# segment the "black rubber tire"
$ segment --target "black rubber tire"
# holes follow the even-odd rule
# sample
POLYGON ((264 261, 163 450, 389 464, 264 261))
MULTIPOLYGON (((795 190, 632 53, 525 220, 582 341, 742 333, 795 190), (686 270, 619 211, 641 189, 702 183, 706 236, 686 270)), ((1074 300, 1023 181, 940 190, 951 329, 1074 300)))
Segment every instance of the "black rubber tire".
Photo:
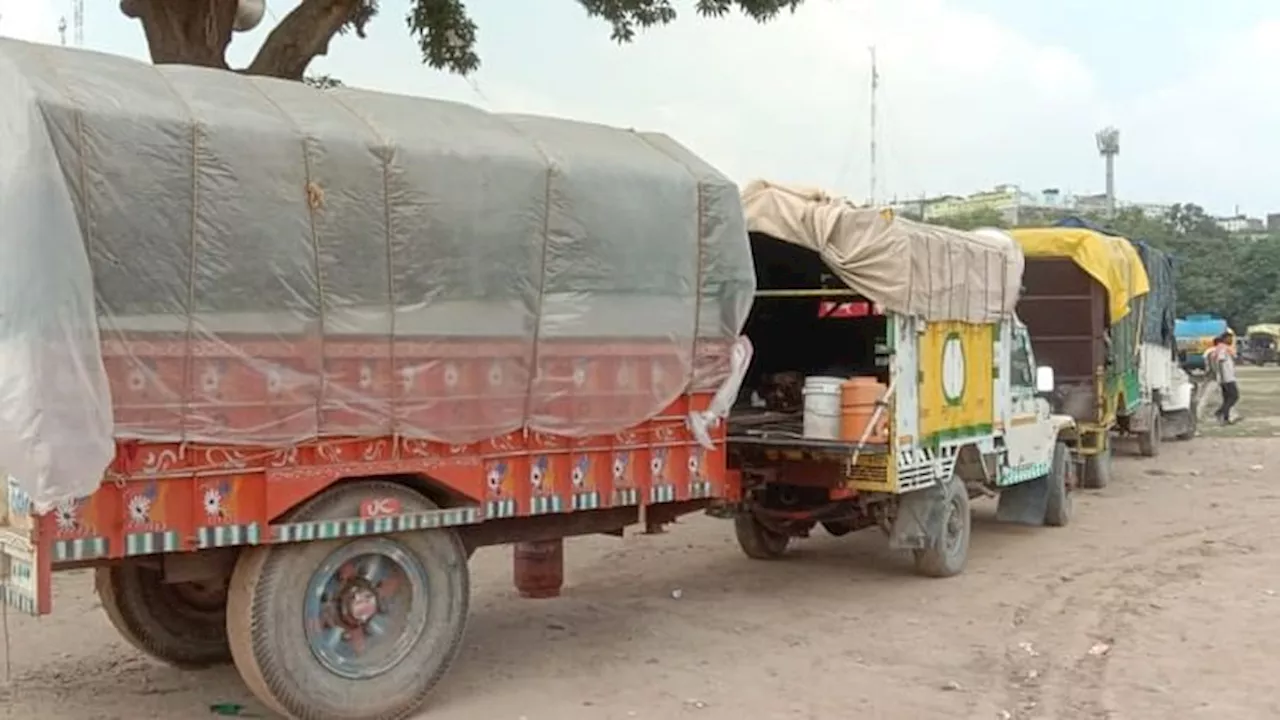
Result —
POLYGON ((1083 470, 1080 477, 1080 487, 1088 489, 1102 489, 1107 487, 1111 481, 1112 469, 1112 450, 1109 444, 1106 448, 1093 455, 1086 456, 1083 470))
POLYGON ((1152 416, 1146 430, 1138 436, 1139 453, 1144 457, 1155 457, 1159 455, 1162 436, 1162 419, 1158 409, 1152 409, 1152 416))
POLYGON ((214 599, 202 606, 191 603, 178 584, 164 584, 161 571, 135 562, 125 562, 117 565, 95 568, 95 587, 108 619, 126 641, 151 657, 179 668, 196 669, 225 664, 232 660, 226 630, 226 595, 217 591, 226 588, 214 588, 214 599))
POLYGON ((1073 511, 1073 485, 1074 465, 1068 445, 1058 441, 1055 446, 1049 474, 1045 479, 1048 484, 1048 497, 1045 516, 1045 526, 1062 527, 1069 524, 1073 511))
POLYGON ((830 521, 821 523, 828 534, 834 537, 841 537, 849 534, 855 530, 855 524, 851 521, 830 521))
POLYGON ((961 573, 966 564, 971 532, 971 514, 968 493, 963 483, 953 478, 948 487, 943 519, 944 535, 928 547, 913 551, 913 557, 916 570, 919 574, 929 577, 940 578, 952 577, 961 573), (953 518, 958 522, 958 532, 953 534, 949 532, 953 518))
POLYGON ((1177 411, 1185 414, 1188 429, 1176 436, 1176 440, 1183 441, 1194 439, 1198 430, 1198 418, 1195 409, 1194 399, 1193 401, 1192 408, 1187 410, 1177 411))
POLYGON ((735 536, 742 551, 749 558, 759 560, 775 560, 784 556, 790 543, 790 537, 770 530, 762 525, 753 514, 748 512, 736 515, 734 519, 735 536))
MULTIPOLYGON (((388 535, 423 565, 430 579, 427 626, 405 658, 380 676, 356 680, 340 677, 319 664, 307 641, 302 608, 311 574, 335 550, 363 539, 316 541, 254 547, 241 555, 232 577, 228 599, 228 633, 235 663, 249 689, 272 710, 293 720, 399 720, 414 716, 457 657, 466 627, 470 589, 467 551, 454 530, 441 529, 388 535)), ((370 481, 337 487, 306 503, 288 519, 296 522, 359 516, 360 502, 372 495, 397 498, 406 513, 437 509, 430 500, 411 490, 390 482, 370 481)))

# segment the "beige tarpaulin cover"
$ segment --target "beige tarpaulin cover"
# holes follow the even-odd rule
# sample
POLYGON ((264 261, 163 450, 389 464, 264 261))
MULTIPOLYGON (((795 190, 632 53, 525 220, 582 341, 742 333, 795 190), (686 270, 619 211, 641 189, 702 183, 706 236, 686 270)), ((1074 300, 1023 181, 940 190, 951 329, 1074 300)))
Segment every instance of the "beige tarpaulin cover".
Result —
POLYGON ((928 320, 955 320, 976 323, 994 322, 1013 312, 1019 293, 1024 264, 1022 252, 1013 240, 1000 231, 965 232, 903 219, 888 211, 855 207, 845 199, 832 197, 818 190, 784 186, 757 180, 747 185, 742 194, 749 230, 815 250, 847 285, 889 311, 922 317, 928 320))

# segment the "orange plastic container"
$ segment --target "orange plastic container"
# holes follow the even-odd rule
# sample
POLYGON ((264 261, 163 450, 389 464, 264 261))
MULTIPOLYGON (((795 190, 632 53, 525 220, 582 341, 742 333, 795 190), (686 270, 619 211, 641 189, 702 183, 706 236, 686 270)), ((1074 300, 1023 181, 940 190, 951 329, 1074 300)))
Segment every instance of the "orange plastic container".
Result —
MULTIPOLYGON (((841 439, 848 442, 859 442, 875 414, 876 404, 887 388, 873 377, 855 377, 841 384, 841 414, 840 431, 841 439)), ((867 442, 884 442, 887 412, 882 412, 876 426, 867 437, 867 442)))

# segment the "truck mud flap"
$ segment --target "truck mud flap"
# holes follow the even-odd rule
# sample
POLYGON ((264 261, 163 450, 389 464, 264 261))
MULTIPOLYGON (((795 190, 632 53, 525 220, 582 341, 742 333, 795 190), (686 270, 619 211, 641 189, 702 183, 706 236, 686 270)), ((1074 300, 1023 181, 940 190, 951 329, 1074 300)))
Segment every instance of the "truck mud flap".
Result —
POLYGON ((0 592, 6 605, 24 614, 37 615, 48 614, 51 610, 51 566, 46 552, 42 557, 39 539, 39 518, 31 514, 31 499, 19 489, 12 478, 7 478, 7 485, 3 503, 0 507, 0 592))
POLYGON ((1048 507, 1050 485, 1046 477, 1040 477, 1003 488, 999 494, 996 517, 999 522, 1035 526, 1044 525, 1048 507))
POLYGON ((919 550, 928 547, 932 541, 942 535, 946 504, 951 492, 965 492, 963 484, 953 481, 904 494, 899 497, 897 511, 888 540, 889 547, 894 550, 919 550))

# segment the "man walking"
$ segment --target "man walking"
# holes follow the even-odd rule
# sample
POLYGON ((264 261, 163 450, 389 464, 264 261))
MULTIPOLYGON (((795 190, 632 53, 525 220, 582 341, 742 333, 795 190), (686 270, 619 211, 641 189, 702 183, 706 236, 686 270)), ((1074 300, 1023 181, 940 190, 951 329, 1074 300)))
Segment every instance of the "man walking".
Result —
POLYGON ((1221 390, 1222 402, 1215 415, 1222 424, 1232 424, 1231 412, 1239 398, 1234 357, 1230 347, 1230 336, 1225 333, 1217 337, 1209 358, 1211 368, 1221 390))

